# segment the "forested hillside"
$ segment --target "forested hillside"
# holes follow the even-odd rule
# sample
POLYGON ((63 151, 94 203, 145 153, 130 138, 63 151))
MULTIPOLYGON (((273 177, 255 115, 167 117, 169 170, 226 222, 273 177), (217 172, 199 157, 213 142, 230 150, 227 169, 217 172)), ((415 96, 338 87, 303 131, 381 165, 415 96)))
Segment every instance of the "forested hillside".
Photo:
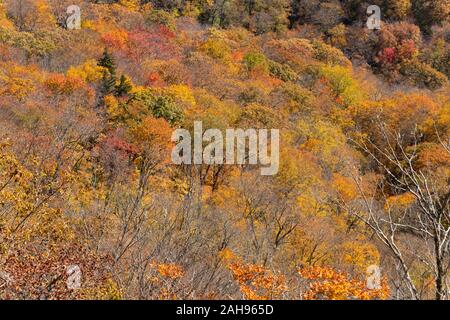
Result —
POLYGON ((0 299, 448 299, 450 278, 450 103, 449 99, 450 49, 449 0, 341 0, 130 0, 108 1, 68 0, 0 0, 0 299), (175 165, 171 160, 173 131, 182 128, 193 131, 194 121, 203 121, 203 128, 280 129, 280 166, 277 175, 262 176, 258 165, 175 165), (366 26, 368 5, 378 5, 381 10, 381 29, 371 30, 366 26), (80 7, 81 28, 69 28, 70 5, 80 7), (378 286, 366 286, 374 267, 381 272, 378 286))

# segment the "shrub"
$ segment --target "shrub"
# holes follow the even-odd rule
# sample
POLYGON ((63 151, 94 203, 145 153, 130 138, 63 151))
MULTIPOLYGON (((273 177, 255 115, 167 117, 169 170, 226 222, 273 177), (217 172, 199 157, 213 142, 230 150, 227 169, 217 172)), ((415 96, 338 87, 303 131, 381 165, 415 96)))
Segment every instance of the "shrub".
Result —
POLYGON ((428 65, 417 60, 408 60, 401 63, 400 68, 400 73, 412 81, 414 85, 425 87, 433 90, 442 87, 447 81, 447 77, 443 74, 432 67, 428 65))
POLYGON ((346 33, 346 29, 345 25, 341 23, 342 24, 340 24, 325 32, 328 42, 333 46, 341 48, 345 47, 347 44, 346 33))
POLYGON ((168 28, 173 31, 176 29, 176 25, 175 18, 174 14, 163 10, 152 10, 148 15, 146 18, 147 23, 154 24, 158 24, 166 26, 168 28))
POLYGON ((409 0, 387 0, 384 5, 386 12, 386 16, 394 20, 401 20, 405 19, 408 15, 410 11, 411 7, 411 1, 409 0))
POLYGON ((201 46, 201 50, 211 57, 211 58, 223 61, 229 61, 230 59, 230 53, 231 51, 228 45, 225 41, 225 40, 215 37, 211 37, 201 46))
POLYGON ((313 41, 312 43, 314 51, 314 58, 322 62, 333 65, 347 66, 351 66, 351 63, 339 49, 333 47, 328 45, 321 41, 313 41))
POLYGON ((361 100, 363 94, 360 87, 357 82, 357 81, 353 79, 352 74, 350 69, 339 66, 326 66, 321 69, 321 74, 328 82, 334 94, 343 102, 344 106, 349 106, 361 100))
POLYGON ((259 71, 263 73, 268 73, 269 71, 269 62, 265 55, 264 55, 260 53, 249 53, 245 55, 244 59, 244 63, 248 71, 252 72, 253 71, 259 71))
POLYGON ((143 91, 137 92, 133 98, 129 103, 128 108, 132 110, 134 104, 134 108, 137 109, 137 116, 141 118, 148 115, 149 111, 154 117, 159 118, 163 118, 171 124, 181 122, 184 116, 183 111, 174 101, 172 97, 163 95, 156 95, 150 90, 145 90, 143 91), (142 111, 141 108, 137 108, 136 105, 142 106, 142 111))
POLYGON ((289 81, 293 81, 297 80, 298 76, 289 66, 285 64, 281 64, 274 61, 269 61, 269 64, 270 74, 274 77, 286 82, 289 81))

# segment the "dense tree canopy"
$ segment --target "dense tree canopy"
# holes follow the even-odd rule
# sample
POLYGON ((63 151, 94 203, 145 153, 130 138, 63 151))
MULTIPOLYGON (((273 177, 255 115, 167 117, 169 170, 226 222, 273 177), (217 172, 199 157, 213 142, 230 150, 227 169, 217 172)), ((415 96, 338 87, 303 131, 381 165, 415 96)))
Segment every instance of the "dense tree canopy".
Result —
POLYGON ((449 0, 371 1, 382 9, 382 30, 366 28, 368 1, 268 0, 91 0, 0 0, 0 299, 362 299, 447 299, 450 261, 450 203, 449 0), (203 130, 236 128, 279 129, 281 137, 279 173, 273 176, 261 176, 258 165, 174 165, 170 158, 174 143, 171 138, 173 131, 182 128, 192 132, 195 121, 203 121, 203 130), (66 29, 67 7, 75 3, 81 7, 81 30, 66 29), (365 284, 371 266, 381 267, 380 286, 370 289, 365 284), (81 288, 66 286, 73 265, 82 271, 81 288))

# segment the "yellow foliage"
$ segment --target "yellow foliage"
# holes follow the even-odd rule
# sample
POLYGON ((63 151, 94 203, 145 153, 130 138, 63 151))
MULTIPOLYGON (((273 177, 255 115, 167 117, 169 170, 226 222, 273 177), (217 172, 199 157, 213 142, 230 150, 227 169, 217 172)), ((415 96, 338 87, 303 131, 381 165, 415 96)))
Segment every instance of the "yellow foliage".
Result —
POLYGON ((233 252, 228 248, 226 248, 221 251, 220 250, 219 256, 226 261, 230 261, 236 258, 233 252))
POLYGON ((336 101, 346 107, 357 104, 363 100, 365 96, 363 89, 357 81, 353 78, 352 70, 348 68, 340 66, 325 66, 321 68, 321 72, 324 78, 329 85, 336 96, 336 101))
POLYGON ((123 111, 120 107, 119 103, 117 99, 114 95, 108 95, 103 98, 105 106, 106 106, 110 118, 114 119, 119 117, 122 115, 123 111))
POLYGON ((42 77, 38 72, 36 67, 25 67, 14 64, 8 63, 0 63, 0 95, 13 96, 19 99, 22 99, 35 90, 36 86, 36 82, 41 81, 42 77))
POLYGON ((163 89, 164 93, 165 94, 172 97, 176 101, 178 101, 183 104, 187 105, 187 107, 195 107, 196 103, 196 101, 193 93, 191 89, 191 88, 186 85, 172 85, 168 87, 163 89))
MULTIPOLYGON (((10 144, 7 140, 0 142, 0 187, 0 208, 2 212, 2 223, 4 228, 0 228, 0 239, 9 236, 10 232, 14 232, 16 237, 25 239, 29 239, 34 236, 41 236, 54 240, 52 241, 69 240, 73 238, 73 233, 64 215, 60 209, 53 208, 44 202, 40 203, 40 197, 53 188, 58 188, 58 184, 50 182, 46 185, 40 185, 36 182, 48 180, 52 181, 48 178, 55 174, 54 163, 47 168, 34 172, 24 166, 21 162, 10 150, 10 144)), ((42 159, 32 157, 31 162, 42 163, 42 159)))
POLYGON ((35 0, 36 10, 34 13, 35 17, 35 24, 41 27, 47 26, 51 26, 56 24, 56 19, 52 13, 49 5, 47 1, 48 0, 37 0, 36 2, 35 0))
POLYGON ((223 39, 215 37, 211 37, 201 46, 201 50, 204 52, 209 56, 213 58, 227 63, 231 61, 231 51, 227 43, 223 39))
POLYGON ((80 65, 76 67, 71 66, 67 72, 67 77, 78 77, 84 81, 90 83, 95 82, 101 79, 104 69, 103 67, 98 66, 95 60, 91 59, 80 65))
POLYGON ((137 11, 140 7, 141 0, 119 0, 119 4, 130 10, 137 11))
POLYGON ((10 30, 14 30, 14 24, 7 18, 5 7, 3 2, 0 2, 0 24, 1 28, 4 28, 10 30))
POLYGON ((378 265, 380 261, 380 254, 375 246, 367 242, 349 241, 342 244, 343 258, 344 263, 351 267, 356 267, 356 269, 359 273, 363 274, 369 266, 374 265, 378 265))
POLYGON ((415 202, 415 198, 413 194, 412 194, 408 192, 405 193, 400 195, 394 196, 389 197, 386 201, 385 205, 385 209, 386 211, 397 210, 406 210, 409 206, 415 202))
POLYGON ((112 279, 108 279, 104 284, 102 284, 95 288, 82 289, 81 298, 88 300, 120 300, 123 298, 123 294, 116 282, 115 283, 112 279))
POLYGON ((52 11, 47 0, 28 0, 26 1, 22 0, 21 6, 27 6, 27 8, 19 9, 11 14, 11 18, 19 28, 22 31, 26 31, 37 30, 41 29, 46 30, 50 29, 56 26, 56 19, 52 12, 52 11))
POLYGON ((306 119, 298 121, 296 128, 296 133, 300 137, 306 140, 301 147, 306 151, 310 152, 322 160, 321 161, 329 166, 330 170, 337 171, 341 165, 346 154, 346 138, 341 129, 327 122, 321 121, 307 121, 306 119))

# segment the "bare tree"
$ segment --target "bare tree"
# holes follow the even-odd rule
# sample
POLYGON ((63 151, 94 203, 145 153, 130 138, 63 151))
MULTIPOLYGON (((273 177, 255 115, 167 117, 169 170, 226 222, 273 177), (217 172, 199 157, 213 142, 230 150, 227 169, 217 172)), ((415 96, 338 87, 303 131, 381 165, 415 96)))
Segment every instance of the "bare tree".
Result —
MULTIPOLYGON (((381 123, 380 128, 385 145, 380 147, 367 138, 362 142, 351 140, 373 159, 384 177, 374 194, 369 195, 363 186, 361 178, 353 177, 362 197, 362 205, 365 210, 356 207, 348 208, 349 212, 364 222, 393 255, 398 264, 399 271, 412 299, 420 299, 421 295, 412 277, 412 261, 418 261, 434 276, 435 288, 435 299, 440 300, 448 298, 448 275, 450 260, 450 214, 449 210, 450 194, 450 179, 446 177, 440 177, 431 168, 418 168, 416 161, 418 157, 418 144, 417 133, 413 134, 413 144, 405 147, 405 137, 397 133, 393 134, 381 123), (395 213, 387 200, 383 207, 377 199, 381 193, 382 199, 386 200, 385 190, 395 194, 411 194, 415 204, 395 213), (416 244, 413 248, 408 242, 416 244)), ((449 143, 441 140, 438 134, 438 140, 446 152, 450 154, 449 143)))

